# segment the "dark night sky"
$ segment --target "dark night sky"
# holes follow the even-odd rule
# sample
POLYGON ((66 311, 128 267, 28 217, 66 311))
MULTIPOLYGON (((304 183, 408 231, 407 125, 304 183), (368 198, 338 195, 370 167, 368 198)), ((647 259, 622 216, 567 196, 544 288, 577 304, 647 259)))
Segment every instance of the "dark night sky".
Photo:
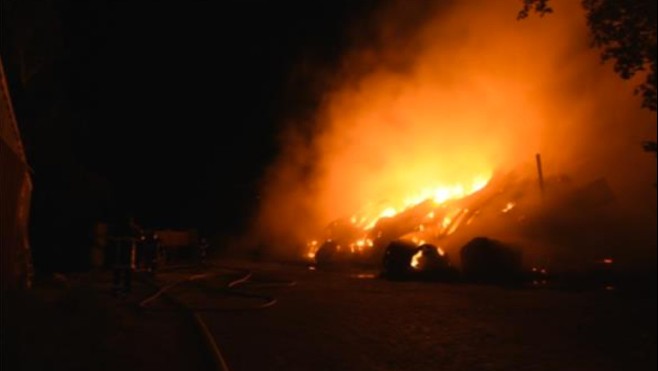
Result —
POLYGON ((70 255, 82 262, 90 227, 96 220, 111 220, 133 212, 146 226, 200 228, 203 234, 229 234, 241 230, 256 204, 258 179, 277 152, 276 133, 283 121, 313 109, 315 93, 312 82, 294 76, 301 63, 325 70, 335 67, 348 44, 348 30, 374 8, 375 0, 292 1, 118 2, 93 0, 81 4, 71 1, 9 1, 3 2, 2 55, 29 161, 33 169, 32 242, 36 264, 57 266, 57 257, 70 255), (30 78, 20 78, 25 70, 30 78))

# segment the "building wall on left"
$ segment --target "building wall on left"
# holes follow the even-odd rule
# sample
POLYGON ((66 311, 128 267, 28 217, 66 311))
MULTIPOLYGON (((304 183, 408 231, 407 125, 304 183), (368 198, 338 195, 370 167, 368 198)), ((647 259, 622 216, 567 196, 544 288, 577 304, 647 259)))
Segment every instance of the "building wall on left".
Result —
POLYGON ((0 272, 1 278, 0 282, 2 289, 30 288, 32 276, 31 254, 28 233, 29 214, 32 188, 30 173, 12 106, 5 76, 4 69, 0 59, 0 272))

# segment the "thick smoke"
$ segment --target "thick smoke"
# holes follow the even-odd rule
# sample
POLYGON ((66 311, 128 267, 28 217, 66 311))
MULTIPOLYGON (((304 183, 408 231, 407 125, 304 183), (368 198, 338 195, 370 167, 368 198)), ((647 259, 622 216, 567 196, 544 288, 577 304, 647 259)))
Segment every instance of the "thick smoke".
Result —
MULTIPOLYGON (((655 158, 641 151, 641 141, 656 137, 655 113, 640 109, 640 98, 633 96, 634 81, 624 81, 614 74, 610 64, 601 65, 598 52, 590 48, 584 14, 576 1, 554 1, 555 14, 545 17, 534 16, 524 21, 515 20, 521 2, 506 0, 473 0, 445 3, 429 2, 412 11, 406 1, 390 4, 362 25, 355 27, 355 48, 345 55, 341 68, 334 76, 315 116, 312 131, 293 124, 281 135, 282 153, 265 178, 262 202, 254 234, 261 244, 279 252, 300 253, 299 246, 332 220, 349 215, 373 203, 394 201, 431 186, 466 184, 532 163, 537 152, 543 155, 546 176, 566 174, 581 185, 603 176, 614 192, 621 209, 632 219, 636 234, 655 234, 656 192, 653 187, 656 177, 655 158)), ((640 242, 656 245, 648 236, 640 242)))

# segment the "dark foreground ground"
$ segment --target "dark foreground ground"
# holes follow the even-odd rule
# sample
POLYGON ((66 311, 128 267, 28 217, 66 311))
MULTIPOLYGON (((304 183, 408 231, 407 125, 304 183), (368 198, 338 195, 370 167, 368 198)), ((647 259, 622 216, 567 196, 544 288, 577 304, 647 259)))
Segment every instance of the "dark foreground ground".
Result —
MULTIPOLYGON (((656 286, 631 290, 594 288, 584 290, 526 289, 476 285, 384 281, 358 271, 320 271, 297 265, 227 261, 215 264, 251 270, 254 274, 251 282, 230 293, 222 287, 246 273, 213 267, 176 270, 159 274, 156 279, 160 285, 203 272, 215 272, 215 276, 176 286, 169 291, 172 298, 197 309, 215 339, 230 370, 656 370, 656 286), (267 298, 276 297, 276 305, 258 310, 267 298)), ((205 342, 188 314, 165 297, 154 300, 145 308, 139 308, 138 303, 153 293, 155 289, 144 281, 137 281, 131 294, 117 298, 110 295, 110 277, 108 271, 66 277, 41 283, 28 294, 4 293, 2 299, 2 370, 211 370, 215 365, 205 342)))

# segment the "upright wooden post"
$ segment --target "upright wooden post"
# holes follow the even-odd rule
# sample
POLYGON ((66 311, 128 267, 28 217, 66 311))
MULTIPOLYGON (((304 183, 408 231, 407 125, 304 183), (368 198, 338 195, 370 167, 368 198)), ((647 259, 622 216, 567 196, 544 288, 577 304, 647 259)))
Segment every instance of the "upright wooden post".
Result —
POLYGON ((538 174, 538 176, 539 186, 542 197, 544 196, 545 188, 544 178, 542 165, 541 154, 537 153, 536 156, 536 163, 538 174))

